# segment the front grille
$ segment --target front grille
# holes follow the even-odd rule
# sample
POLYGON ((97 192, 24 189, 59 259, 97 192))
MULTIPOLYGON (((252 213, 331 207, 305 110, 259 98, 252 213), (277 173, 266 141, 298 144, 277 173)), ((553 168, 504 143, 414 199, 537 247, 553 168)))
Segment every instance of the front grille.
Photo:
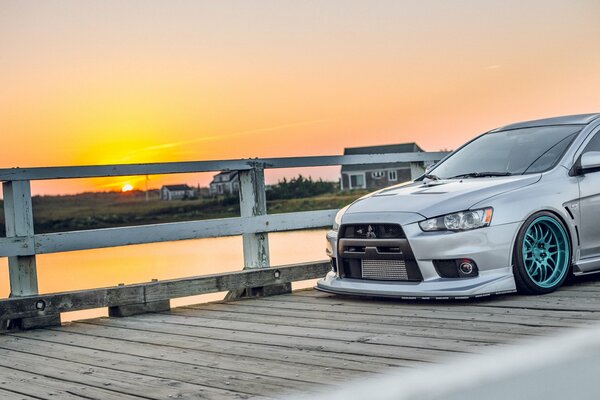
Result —
POLYGON ((350 225, 345 225, 341 233, 341 237, 345 238, 362 239, 398 239, 405 238, 405 235, 401 226, 397 224, 352 224, 350 225))
POLYGON ((394 281, 410 281, 415 282, 422 281, 423 277, 419 269, 411 248, 400 225, 394 224, 354 224, 344 225, 340 227, 337 245, 337 255, 338 275, 342 278, 394 281))
POLYGON ((389 280, 404 281, 409 280, 405 262, 404 260, 370 260, 362 259, 362 279, 389 280))

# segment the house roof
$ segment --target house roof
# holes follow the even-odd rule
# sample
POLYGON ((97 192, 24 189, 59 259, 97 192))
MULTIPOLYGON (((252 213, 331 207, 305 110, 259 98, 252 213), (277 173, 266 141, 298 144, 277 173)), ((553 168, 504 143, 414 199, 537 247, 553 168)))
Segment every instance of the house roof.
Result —
MULTIPOLYGON (((360 147, 344 148, 344 155, 375 154, 400 153, 419 152, 423 151, 415 142, 410 142, 408 143, 392 144, 384 145, 360 147)), ((405 168, 409 166, 409 163, 403 162, 399 162, 397 163, 387 163, 363 165, 354 165, 342 166, 342 173, 357 171, 368 171, 397 168, 405 168)))
POLYGON ((181 191, 192 190, 192 188, 186 184, 179 184, 175 185, 165 185, 164 184, 163 189, 165 188, 170 191, 181 191))

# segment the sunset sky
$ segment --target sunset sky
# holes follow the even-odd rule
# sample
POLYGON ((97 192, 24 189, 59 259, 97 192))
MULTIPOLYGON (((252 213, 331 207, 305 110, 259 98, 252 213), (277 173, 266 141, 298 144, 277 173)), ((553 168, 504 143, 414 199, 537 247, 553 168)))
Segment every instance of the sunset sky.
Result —
MULTIPOLYGON (((77 165, 335 154, 341 154, 344 147, 415 141, 426 150, 452 149, 480 132, 511 122, 550 116, 600 111, 600 1, 421 1, 308 1, 275 0, 233 1, 106 0, 98 1, 0 1, 0 167, 77 165)), ((73 193, 88 190, 116 190, 127 180, 113 178, 34 183, 34 193, 73 193)), ((167 182, 209 183, 209 175, 193 176, 151 177, 152 188, 167 182)), ((336 169, 310 171, 311 175, 336 179, 336 169)), ((134 187, 143 188, 143 180, 128 179, 134 187)), ((268 176, 271 183, 281 176, 280 172, 268 176)))

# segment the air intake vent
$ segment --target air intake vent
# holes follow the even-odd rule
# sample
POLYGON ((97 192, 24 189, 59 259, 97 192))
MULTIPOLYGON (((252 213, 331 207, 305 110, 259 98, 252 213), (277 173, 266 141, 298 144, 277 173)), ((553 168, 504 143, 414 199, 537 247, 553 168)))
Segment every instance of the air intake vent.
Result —
POLYGON ((409 279, 405 262, 404 260, 370 260, 362 259, 362 278, 365 279, 386 280, 405 281, 409 279))

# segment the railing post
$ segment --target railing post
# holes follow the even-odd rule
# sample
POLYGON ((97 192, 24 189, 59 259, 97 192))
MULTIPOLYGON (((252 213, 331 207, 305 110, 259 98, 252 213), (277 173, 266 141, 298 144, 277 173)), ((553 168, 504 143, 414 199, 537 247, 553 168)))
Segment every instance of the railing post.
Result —
MULTIPOLYGON (((6 236, 9 237, 24 237, 33 236, 34 232, 32 206, 32 204, 29 181, 11 181, 3 183, 3 190, 6 236)), ((35 255, 29 256, 17 256, 9 257, 9 275, 10 281, 11 297, 17 297, 38 294, 38 287, 35 255)))
MULTIPOLYGON (((264 167, 258 163, 252 169, 239 171, 240 187, 239 198, 240 196, 240 211, 241 217, 251 217, 267 214, 266 192, 264 174, 264 167)), ((268 233, 247 233, 242 235, 243 241, 244 269, 270 268, 268 233)), ((291 283, 259 287, 230 291, 226 297, 227 301, 240 297, 251 297, 285 293, 291 292, 291 283)))
MULTIPOLYGON (((32 202, 30 185, 30 181, 10 181, 2 183, 3 191, 6 237, 32 237, 34 233, 32 202)), ((36 261, 35 254, 25 256, 13 256, 8 258, 10 289, 10 297, 20 297, 38 294, 38 287, 36 261)), ((22 319, 18 321, 10 321, 10 327, 32 328, 60 324, 60 315, 55 314, 22 319)), ((5 320, 1 325, 9 323, 5 320)))
MULTIPOLYGON (((264 170, 261 166, 257 166, 249 170, 239 172, 240 182, 240 211, 241 217, 249 217, 267 214, 265 182, 264 177, 264 170)), ((267 233, 255 233, 250 234, 243 234, 244 269, 262 268, 266 268, 270 267, 268 237, 267 233)))

